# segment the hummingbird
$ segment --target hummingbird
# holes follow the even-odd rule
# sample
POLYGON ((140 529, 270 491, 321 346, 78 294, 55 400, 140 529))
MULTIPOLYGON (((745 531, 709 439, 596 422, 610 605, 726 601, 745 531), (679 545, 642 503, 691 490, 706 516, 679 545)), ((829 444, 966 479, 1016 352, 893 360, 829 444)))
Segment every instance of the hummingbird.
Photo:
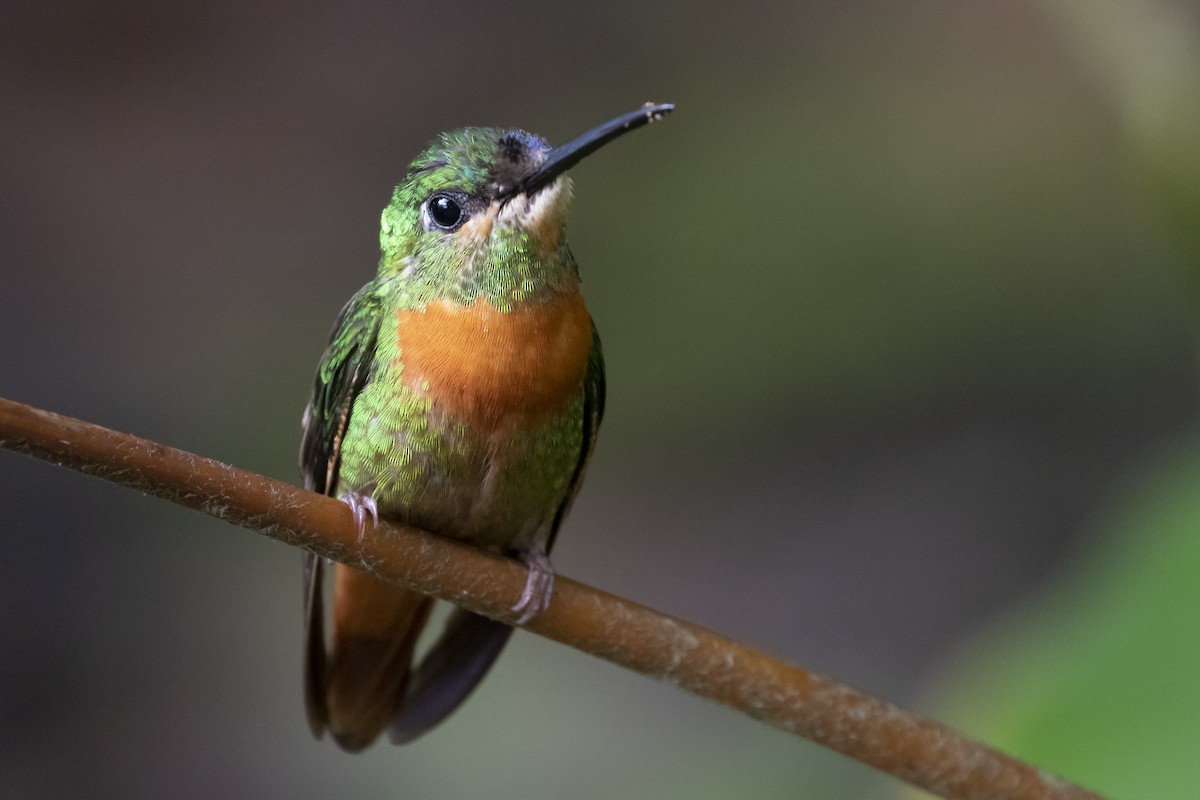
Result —
MULTIPOLYGON (((521 625, 548 607, 555 576, 548 555, 584 477, 605 407, 605 372, 600 340, 581 294, 579 268, 564 236, 573 190, 565 171, 605 144, 674 110, 671 104, 648 104, 604 123, 557 148, 525 130, 473 126, 440 134, 412 163, 382 214, 378 273, 343 307, 319 366, 310 402, 304 411, 300 464, 307 489, 340 499, 351 508, 361 537, 383 516, 520 560, 529 572, 515 611, 521 625)), ((484 677, 513 632, 509 625, 456 608, 440 635, 414 664, 417 643, 434 600, 348 565, 334 564, 332 634, 326 643, 322 583, 327 565, 310 552, 304 560, 305 622, 304 682, 308 725, 318 739, 327 729, 340 747, 353 753, 370 745, 386 728, 396 744, 414 740, 452 713, 484 677)))

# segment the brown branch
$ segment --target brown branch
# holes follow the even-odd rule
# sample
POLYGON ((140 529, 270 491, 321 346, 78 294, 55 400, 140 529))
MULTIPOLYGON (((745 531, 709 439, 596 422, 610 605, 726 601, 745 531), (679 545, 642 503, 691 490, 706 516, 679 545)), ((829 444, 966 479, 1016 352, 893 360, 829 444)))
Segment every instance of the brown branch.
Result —
MULTIPOLYGON (((526 625, 526 629, 726 705, 779 728, 804 737, 945 798, 1029 800, 1100 797, 962 736, 951 729, 704 629, 560 576, 549 609, 526 625)), ((172 501, 336 560, 370 569, 382 577, 509 623, 526 574, 520 565, 436 535, 386 521, 380 524, 383 534, 359 538, 349 509, 340 502, 193 454, 0 398, 0 446, 21 452, 172 501)))

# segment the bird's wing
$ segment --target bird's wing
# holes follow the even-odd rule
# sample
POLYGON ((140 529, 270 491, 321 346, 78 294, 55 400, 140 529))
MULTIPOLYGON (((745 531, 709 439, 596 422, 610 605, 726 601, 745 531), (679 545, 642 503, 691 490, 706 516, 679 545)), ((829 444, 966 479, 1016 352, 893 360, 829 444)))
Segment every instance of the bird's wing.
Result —
POLYGON ((548 554, 560 528, 581 486, 596 443, 604 411, 606 386, 604 361, 600 338, 593 322, 592 327, 592 342, 587 370, 584 381, 583 427, 580 454, 571 481, 556 513, 546 549, 548 554))
POLYGON ((345 304, 338 318, 315 377, 313 394, 302 419, 303 435, 300 452, 300 467, 309 490, 332 496, 336 488, 341 444, 350 416, 353 401, 368 380, 380 324, 380 300, 371 283, 345 304))
MULTIPOLYGON (((348 424, 354 400, 368 380, 379 328, 379 298, 369 283, 345 305, 339 316, 315 378, 313 394, 303 416, 303 436, 300 451, 300 466, 307 489, 332 496, 337 490, 341 443, 348 424)), ((328 722, 328 711, 325 691, 326 655, 321 587, 323 568, 321 559, 307 551, 304 555, 304 596, 306 636, 304 674, 306 708, 310 727, 317 737, 323 733, 328 722)))

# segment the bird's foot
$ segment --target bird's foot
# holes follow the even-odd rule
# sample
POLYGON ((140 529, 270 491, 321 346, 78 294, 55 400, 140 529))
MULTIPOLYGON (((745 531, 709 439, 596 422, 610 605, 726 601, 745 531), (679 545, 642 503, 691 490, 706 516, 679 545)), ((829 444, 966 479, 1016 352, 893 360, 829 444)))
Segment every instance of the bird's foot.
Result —
POLYGON ((353 492, 342 497, 339 499, 351 509, 358 532, 358 539, 361 541, 365 533, 366 517, 370 516, 375 526, 379 523, 378 507, 375 499, 368 494, 353 492))
POLYGON ((555 574, 548 556, 542 551, 527 551, 519 554, 520 559, 528 568, 528 576, 521 596, 512 610, 521 614, 516 624, 523 625, 547 609, 549 605, 553 589, 555 574))

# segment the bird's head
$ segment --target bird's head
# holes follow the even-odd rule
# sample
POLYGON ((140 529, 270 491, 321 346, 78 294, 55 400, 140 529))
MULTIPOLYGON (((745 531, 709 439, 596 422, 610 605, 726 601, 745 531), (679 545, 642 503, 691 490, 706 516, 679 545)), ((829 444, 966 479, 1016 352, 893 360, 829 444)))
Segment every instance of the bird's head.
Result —
POLYGON ((571 179, 564 173, 584 157, 624 133, 659 118, 674 108, 670 105, 649 105, 596 127, 559 148, 553 148, 542 138, 526 131, 495 128, 464 128, 440 134, 412 164, 381 216, 381 276, 400 278, 429 296, 456 297, 467 300, 483 295, 513 301, 579 278, 564 237, 572 193, 571 179))

